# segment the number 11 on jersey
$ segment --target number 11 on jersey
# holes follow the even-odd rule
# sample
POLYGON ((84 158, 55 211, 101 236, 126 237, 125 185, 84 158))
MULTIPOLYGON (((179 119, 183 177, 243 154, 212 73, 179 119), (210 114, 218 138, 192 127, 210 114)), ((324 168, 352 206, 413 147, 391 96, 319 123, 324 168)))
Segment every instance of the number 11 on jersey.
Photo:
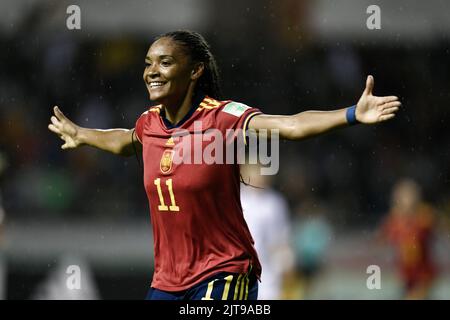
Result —
POLYGON ((168 188, 170 196, 171 203, 170 207, 165 204, 161 186, 161 180, 162 179, 158 178, 154 180, 154 183, 157 187, 158 194, 160 201, 160 205, 158 205, 158 210, 163 211, 180 211, 179 206, 176 205, 175 197, 174 195, 173 188, 172 179, 167 179, 165 183, 168 188))

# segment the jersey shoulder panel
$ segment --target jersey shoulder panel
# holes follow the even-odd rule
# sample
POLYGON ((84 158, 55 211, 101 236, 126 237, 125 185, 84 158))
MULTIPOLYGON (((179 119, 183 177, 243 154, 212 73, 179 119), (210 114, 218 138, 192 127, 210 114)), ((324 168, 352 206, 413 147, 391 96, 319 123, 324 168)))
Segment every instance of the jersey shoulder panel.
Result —
POLYGON ((160 104, 159 106, 155 106, 151 107, 140 115, 136 122, 135 129, 137 139, 142 143, 142 138, 144 129, 146 125, 150 120, 150 118, 155 116, 159 116, 161 108, 160 104))
POLYGON ((251 107, 243 103, 238 102, 234 101, 224 101, 224 102, 217 111, 216 116, 216 126, 226 129, 246 129, 246 126, 251 117, 255 116, 254 115, 262 113, 258 108, 251 107))

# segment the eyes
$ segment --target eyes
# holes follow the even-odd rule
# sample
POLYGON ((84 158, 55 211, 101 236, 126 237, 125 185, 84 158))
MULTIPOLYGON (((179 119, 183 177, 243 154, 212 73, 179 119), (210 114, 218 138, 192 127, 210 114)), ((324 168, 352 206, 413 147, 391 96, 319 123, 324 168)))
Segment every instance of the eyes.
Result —
MULTIPOLYGON (((160 65, 164 67, 168 67, 172 65, 173 64, 172 61, 168 60, 161 60, 160 63, 160 65)), ((152 62, 151 61, 147 61, 146 60, 145 65, 146 68, 151 66, 152 64, 152 62)))

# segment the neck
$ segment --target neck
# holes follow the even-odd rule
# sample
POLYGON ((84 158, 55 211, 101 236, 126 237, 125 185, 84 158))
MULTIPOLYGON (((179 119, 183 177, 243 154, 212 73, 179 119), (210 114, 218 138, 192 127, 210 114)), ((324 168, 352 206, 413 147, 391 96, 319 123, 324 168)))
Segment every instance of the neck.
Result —
POLYGON ((188 89, 186 94, 182 98, 177 100, 164 102, 161 104, 165 111, 165 116, 168 121, 175 125, 184 118, 191 108, 194 97, 193 94, 193 87, 190 86, 188 89))

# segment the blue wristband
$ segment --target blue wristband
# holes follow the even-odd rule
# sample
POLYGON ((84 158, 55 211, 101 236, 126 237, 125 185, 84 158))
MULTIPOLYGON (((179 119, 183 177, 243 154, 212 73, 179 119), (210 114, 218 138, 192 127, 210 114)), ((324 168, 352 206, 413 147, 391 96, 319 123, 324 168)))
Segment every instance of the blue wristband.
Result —
POLYGON ((360 122, 356 119, 356 105, 352 105, 354 106, 349 107, 346 112, 346 119, 349 125, 354 125, 360 122))

